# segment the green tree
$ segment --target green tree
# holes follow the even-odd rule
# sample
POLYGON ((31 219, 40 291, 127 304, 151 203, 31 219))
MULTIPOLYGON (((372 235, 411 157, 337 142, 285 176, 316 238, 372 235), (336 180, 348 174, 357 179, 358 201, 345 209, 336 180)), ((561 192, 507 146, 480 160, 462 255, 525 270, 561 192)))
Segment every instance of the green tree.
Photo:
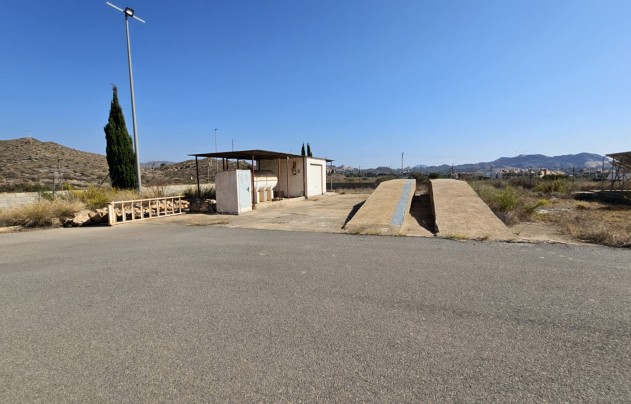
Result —
POLYGON ((307 156, 309 157, 313 157, 310 145, 311 144, 307 143, 307 156))
POLYGON ((135 155, 132 140, 127 130, 122 109, 120 106, 117 94, 117 87, 113 85, 113 96, 107 125, 104 128, 106 139, 106 156, 109 168, 109 174, 111 181, 113 187, 124 189, 132 189, 137 187, 137 177, 135 167, 135 155))
POLYGON ((306 156, 305 150, 305 146, 303 142, 301 150, 301 156, 306 156))

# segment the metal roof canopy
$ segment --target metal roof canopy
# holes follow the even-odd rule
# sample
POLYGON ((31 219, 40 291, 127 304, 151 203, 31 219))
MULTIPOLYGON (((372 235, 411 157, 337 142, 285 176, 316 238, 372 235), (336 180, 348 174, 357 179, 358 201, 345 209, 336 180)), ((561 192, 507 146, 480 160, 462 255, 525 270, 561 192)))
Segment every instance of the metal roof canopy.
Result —
MULTIPOLYGON (((244 150, 240 151, 231 151, 211 153, 205 153, 191 154, 188 156, 212 158, 219 158, 243 160, 268 160, 294 158, 309 157, 294 154, 262 150, 244 150)), ((323 160, 327 162, 331 162, 334 160, 316 157, 310 157, 323 160)))
POLYGON ((622 152, 618 153, 612 153, 605 156, 610 157, 613 159, 619 164, 626 167, 627 168, 631 169, 631 152, 622 152))
MULTIPOLYGON (((252 162, 250 169, 252 173, 252 185, 251 189, 252 195, 252 201, 253 205, 256 205, 254 182, 254 161, 267 160, 279 160, 279 175, 280 173, 280 159, 299 158, 309 158, 308 156, 304 156, 293 154, 278 152, 263 150, 244 150, 240 151, 231 151, 211 153, 204 153, 190 154, 189 156, 195 156, 198 197, 199 198, 201 194, 201 189, 199 175, 199 167, 198 158, 201 157, 209 158, 224 159, 224 171, 228 169, 226 162, 228 159, 245 160, 251 160, 252 162)), ((334 160, 315 157, 310 157, 313 158, 323 160, 328 163, 334 160)), ((287 178, 288 185, 287 188, 287 193, 289 190, 289 172, 287 178)), ((289 169, 289 164, 287 164, 287 169, 289 169)))

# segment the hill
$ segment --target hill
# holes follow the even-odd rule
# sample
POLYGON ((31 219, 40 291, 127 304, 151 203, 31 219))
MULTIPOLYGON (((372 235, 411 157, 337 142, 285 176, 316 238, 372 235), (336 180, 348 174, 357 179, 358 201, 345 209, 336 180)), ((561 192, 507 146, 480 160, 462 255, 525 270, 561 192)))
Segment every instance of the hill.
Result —
POLYGON ((52 189, 53 182, 60 184, 65 182, 73 186, 82 187, 88 184, 99 184, 104 180, 108 172, 107 162, 105 156, 97 154, 80 151, 51 142, 42 142, 33 138, 21 138, 17 139, 0 141, 0 190, 14 190, 36 188, 40 185, 52 189))
MULTIPOLYGON (((86 152, 66 147, 54 142, 43 142, 33 138, 21 138, 10 140, 0 140, 0 191, 53 190, 53 183, 58 190, 64 183, 76 188, 85 188, 109 183, 107 162, 105 155, 86 152)), ((144 186, 171 184, 194 184, 196 180, 196 169, 194 159, 175 163, 163 161, 141 164, 141 172, 144 186)), ((199 165, 200 182, 206 183, 214 180, 216 169, 222 170, 221 164, 212 159, 200 159, 199 165)), ((241 163, 242 168, 249 165, 241 163)))
MULTIPOLYGON (((571 171, 574 166, 576 169, 591 168, 602 166, 603 156, 591 153, 573 154, 548 157, 540 154, 526 155, 521 155, 514 157, 502 157, 490 162, 483 162, 470 164, 454 165, 454 170, 458 172, 485 172, 493 168, 493 170, 508 169, 546 168, 554 170, 560 170, 571 171)), ((453 166, 444 164, 439 166, 417 166, 413 169, 417 171, 420 169, 425 172, 447 172, 451 170, 453 166)))
MULTIPOLYGON (((54 182, 58 190, 63 182, 77 188, 85 188, 109 183, 107 162, 104 155, 80 151, 52 142, 43 142, 33 138, 22 138, 10 140, 0 140, 0 191, 38 190, 43 189, 52 190, 54 182)), ((515 168, 546 168, 556 170, 571 170, 573 165, 576 169, 598 167, 602 164, 603 155, 587 153, 579 154, 548 157, 540 154, 500 158, 494 161, 454 166, 456 172, 487 172, 491 167, 495 170, 515 168)), ((196 180, 195 160, 188 160, 176 163, 161 161, 148 162, 141 165, 144 186, 171 184, 194 184, 196 180)), ((221 164, 212 159, 199 159, 200 182, 204 183, 213 182, 216 170, 222 171, 221 164)), ((451 165, 421 166, 422 172, 447 172, 451 170, 451 165)), ((250 166, 246 163, 241 162, 242 169, 250 166)), ((393 171, 386 167, 381 167, 387 172, 393 171)), ((416 166, 413 170, 418 171, 420 166, 416 166)))

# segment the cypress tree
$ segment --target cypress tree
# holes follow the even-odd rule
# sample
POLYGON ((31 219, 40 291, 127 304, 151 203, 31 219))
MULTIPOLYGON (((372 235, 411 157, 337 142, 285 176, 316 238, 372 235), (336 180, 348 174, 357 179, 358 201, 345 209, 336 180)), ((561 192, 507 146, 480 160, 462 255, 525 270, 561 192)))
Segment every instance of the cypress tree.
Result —
POLYGON ((309 157, 313 157, 310 145, 311 144, 307 143, 307 156, 309 157))
POLYGON ((137 177, 135 167, 135 155, 132 140, 127 130, 122 109, 120 106, 117 94, 117 87, 113 85, 113 95, 107 124, 104 128, 106 139, 106 156, 109 168, 109 174, 111 181, 113 187, 123 189, 132 189, 137 187, 137 177))
POLYGON ((305 150, 305 146, 303 142, 301 152, 301 156, 306 156, 305 150))

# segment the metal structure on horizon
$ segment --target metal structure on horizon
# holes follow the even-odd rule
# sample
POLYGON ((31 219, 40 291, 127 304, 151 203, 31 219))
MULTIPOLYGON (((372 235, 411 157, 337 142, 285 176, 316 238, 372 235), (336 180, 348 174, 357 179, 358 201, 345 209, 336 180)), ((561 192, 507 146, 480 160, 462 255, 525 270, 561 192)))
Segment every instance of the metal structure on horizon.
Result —
POLYGON ((130 17, 145 24, 144 20, 136 16, 134 10, 128 7, 123 9, 109 2, 106 2, 107 5, 123 13, 125 17, 126 39, 127 46, 128 66, 130 86, 133 130, 134 136, 134 147, 136 164, 137 180, 138 195, 141 196, 141 179, 140 162, 139 151, 136 116, 135 109, 135 101, 132 66, 130 41, 129 30, 129 24, 128 19, 130 17))
MULTIPOLYGON (((609 173, 606 178, 610 179, 611 182, 610 187, 610 191, 618 190, 623 191, 628 188, 626 183, 631 183, 631 152, 621 152, 619 153, 615 153, 607 154, 606 156, 612 159, 609 173)), ((631 184, 629 184, 629 188, 631 188, 631 184)))

